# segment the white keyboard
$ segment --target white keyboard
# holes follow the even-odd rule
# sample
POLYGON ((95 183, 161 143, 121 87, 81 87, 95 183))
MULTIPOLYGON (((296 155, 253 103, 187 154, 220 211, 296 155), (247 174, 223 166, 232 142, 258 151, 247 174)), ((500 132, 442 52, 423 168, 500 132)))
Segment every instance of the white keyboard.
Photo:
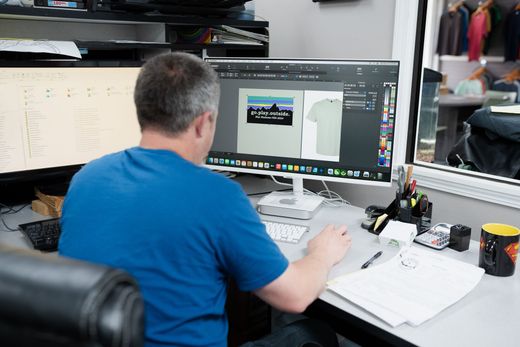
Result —
POLYGON ((265 225, 268 234, 274 241, 278 241, 292 243, 298 243, 301 238, 305 232, 309 229, 307 226, 290 224, 281 222, 263 221, 265 225))

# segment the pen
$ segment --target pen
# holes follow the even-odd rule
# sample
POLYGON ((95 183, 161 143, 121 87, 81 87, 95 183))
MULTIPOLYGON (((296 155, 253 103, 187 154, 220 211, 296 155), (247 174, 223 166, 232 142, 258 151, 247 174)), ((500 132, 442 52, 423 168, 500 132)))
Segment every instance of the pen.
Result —
POLYGON ((361 266, 361 269, 364 269, 371 265, 373 262, 375 260, 382 255, 383 252, 381 251, 379 251, 366 262, 361 266))

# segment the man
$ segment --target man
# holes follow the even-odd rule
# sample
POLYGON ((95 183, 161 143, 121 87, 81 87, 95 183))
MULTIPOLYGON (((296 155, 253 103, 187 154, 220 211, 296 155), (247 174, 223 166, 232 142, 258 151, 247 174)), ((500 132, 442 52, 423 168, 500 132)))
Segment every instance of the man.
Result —
POLYGON ((224 308, 228 279, 233 278, 242 291, 251 291, 275 308, 289 312, 302 312, 323 290, 328 273, 332 266, 343 258, 352 243, 345 227, 328 226, 308 244, 308 256, 290 264, 267 234, 258 216, 238 184, 201 166, 211 146, 215 129, 220 91, 217 75, 208 64, 189 54, 177 53, 154 57, 143 66, 137 81, 134 96, 142 138, 139 146, 92 161, 76 174, 68 191, 63 210, 61 238, 59 244, 60 254, 124 269, 131 273, 139 282, 146 303, 146 346, 226 346, 227 324, 224 308))

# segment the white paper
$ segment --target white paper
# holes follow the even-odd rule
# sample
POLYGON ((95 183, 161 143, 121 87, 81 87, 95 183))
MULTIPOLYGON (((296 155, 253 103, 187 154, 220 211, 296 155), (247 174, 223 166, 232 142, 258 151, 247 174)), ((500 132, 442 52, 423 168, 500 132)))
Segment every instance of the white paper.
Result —
POLYGON ((329 288, 339 295, 344 297, 348 297, 349 301, 359 306, 378 317, 393 327, 398 326, 406 322, 406 318, 377 304, 363 298, 351 292, 345 290, 339 285, 330 285, 329 288))
POLYGON ((74 42, 66 41, 31 40, 9 39, 0 39, 0 51, 24 52, 33 53, 48 53, 69 56, 81 59, 81 55, 78 48, 74 42))
POLYGON ((520 115, 520 105, 512 105, 510 106, 491 106, 490 108, 492 113, 503 113, 520 115))
POLYGON ((392 326, 396 326, 399 321, 396 317, 403 317, 406 322, 414 326, 422 324, 461 299, 476 286, 484 274, 484 270, 473 265, 455 260, 420 248, 413 247, 403 249, 398 255, 387 262, 376 266, 337 278, 329 283, 329 289, 371 312, 392 326), (394 316, 389 315, 387 311, 393 312, 394 316))

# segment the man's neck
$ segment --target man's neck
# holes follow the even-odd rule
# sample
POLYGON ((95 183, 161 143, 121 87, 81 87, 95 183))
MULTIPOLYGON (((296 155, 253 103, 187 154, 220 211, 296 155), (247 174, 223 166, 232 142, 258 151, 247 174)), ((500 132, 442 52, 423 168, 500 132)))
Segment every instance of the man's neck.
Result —
POLYGON ((158 149, 169 150, 176 153, 185 159, 198 165, 201 163, 201 158, 199 158, 194 147, 189 139, 189 134, 185 133, 182 133, 176 136, 166 135, 165 133, 149 129, 142 130, 141 140, 139 146, 148 149, 158 149))

